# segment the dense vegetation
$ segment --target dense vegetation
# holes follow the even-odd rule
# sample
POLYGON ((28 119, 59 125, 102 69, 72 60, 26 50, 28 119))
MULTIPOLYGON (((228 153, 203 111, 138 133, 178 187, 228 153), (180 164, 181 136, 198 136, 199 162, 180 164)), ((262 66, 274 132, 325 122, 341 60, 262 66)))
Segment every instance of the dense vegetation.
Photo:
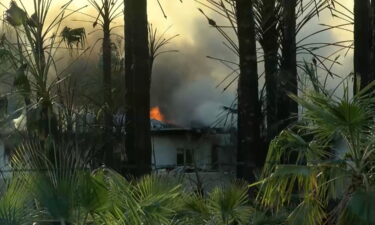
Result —
MULTIPOLYGON (((236 117, 237 160, 236 165, 238 181, 206 191, 198 187, 192 190, 184 186, 182 178, 152 174, 151 157, 150 99, 153 67, 156 56, 171 51, 162 49, 177 36, 168 37, 148 24, 147 0, 87 0, 88 6, 72 9, 74 1, 32 0, 33 9, 26 9, 23 0, 12 1, 8 5, 0 4, 5 9, 0 40, 0 71, 8 88, 1 91, 1 134, 6 146, 8 163, 6 171, 2 169, 2 186, 0 190, 0 224, 9 225, 49 224, 72 225, 105 224, 221 224, 225 225, 246 224, 288 224, 309 225, 332 224, 375 224, 375 152, 374 148, 375 82, 375 0, 354 0, 354 10, 349 9, 338 0, 196 0, 199 10, 224 41, 224 46, 234 54, 238 61, 210 57, 233 69, 223 82, 234 76, 229 86, 237 82, 236 103, 224 109, 236 117), (99 62, 87 61, 92 64, 99 64, 101 78, 92 89, 79 87, 84 77, 73 69, 83 63, 85 54, 92 51, 99 42, 99 62), (331 43, 305 43, 311 37, 335 29, 353 32, 354 40, 331 43), (323 13, 328 13, 343 24, 326 26, 299 40, 299 33, 323 13), (343 79, 332 70, 335 65, 340 64, 338 54, 354 51, 354 72, 343 79), (85 29, 78 23, 66 23, 67 18, 80 14, 100 36, 91 44, 85 29), (115 143, 123 143, 125 160, 116 156, 115 143), (115 114, 125 115, 124 122, 117 126, 115 114), (336 88, 328 88, 328 80, 339 80, 336 88), (320 49, 328 49, 330 55, 321 55, 320 49), (85 13, 86 7, 91 7, 95 14, 85 13), (228 25, 224 26, 215 21, 227 21, 228 25), (302 54, 308 54, 311 59, 306 61, 302 54), (8 102, 12 102, 13 109, 7 109, 8 102), (123 32, 114 31, 117 27, 124 28, 123 32), (125 26, 116 25, 120 19, 125 26), (15 126, 14 120, 23 119, 15 126)), ((166 17, 162 2, 155 0, 166 17)))

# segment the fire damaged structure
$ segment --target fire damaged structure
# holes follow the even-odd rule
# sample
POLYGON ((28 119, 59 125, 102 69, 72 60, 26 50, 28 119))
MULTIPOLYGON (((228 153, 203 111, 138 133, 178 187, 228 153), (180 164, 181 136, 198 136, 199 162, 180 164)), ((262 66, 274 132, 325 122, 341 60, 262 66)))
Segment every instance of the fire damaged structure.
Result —
POLYGON ((236 158, 234 141, 235 139, 234 135, 231 131, 218 128, 191 128, 165 127, 153 126, 151 134, 152 140, 152 163, 155 172, 172 176, 182 177, 185 183, 185 187, 189 187, 190 189, 209 190, 218 185, 225 185, 230 183, 236 176, 236 158))
MULTIPOLYGON (((235 164, 236 160, 235 155, 235 130, 220 128, 213 128, 201 126, 182 127, 169 122, 161 121, 157 119, 151 119, 151 132, 152 154, 152 167, 155 172, 165 172, 178 171, 183 172, 183 170, 188 171, 195 169, 202 171, 217 171, 234 174, 235 172, 235 164)), ((123 130, 123 124, 125 120, 124 115, 115 115, 115 126, 123 130)), ((122 143, 116 150, 117 154, 126 152, 122 143)), ((121 155, 122 160, 126 161, 126 155, 121 155)), ((156 117, 161 119, 161 117, 156 117)))
MULTIPOLYGON (((181 177, 182 176, 186 177, 189 185, 199 183, 207 188, 223 183, 227 183, 236 177, 236 150, 235 146, 236 134, 236 129, 213 128, 200 125, 193 125, 189 127, 184 127, 176 125, 171 122, 163 121, 164 119, 160 112, 151 110, 150 114, 151 118, 151 125, 152 161, 150 162, 154 173, 162 174, 181 177)), ((100 133, 100 124, 95 115, 85 112, 76 115, 73 129, 74 135, 87 138, 89 143, 83 145, 89 147, 94 146, 97 150, 101 147, 98 133, 100 133)), ((124 129, 125 119, 125 114, 114 114, 113 145, 117 168, 126 167, 127 161, 125 145, 125 133, 124 129)), ((7 135, 1 135, 4 137, 0 139, 0 163, 1 171, 8 167, 8 158, 5 150, 7 135)), ((21 131, 26 129, 26 117, 23 115, 13 121, 13 125, 14 129, 21 131)))
MULTIPOLYGON (((152 163, 153 172, 156 173, 176 177, 183 178, 186 187, 194 189, 198 188, 204 190, 209 190, 218 185, 226 185, 236 178, 236 129, 222 128, 215 128, 198 125, 193 125, 189 127, 184 127, 176 125, 170 122, 160 121, 164 119, 162 115, 155 111, 151 110, 151 127, 152 163)), ((126 158, 124 144, 119 144, 115 151, 115 154, 121 154, 122 165, 126 165, 126 158)), ((118 128, 123 127, 124 115, 117 115, 115 118, 115 124, 118 128)))
POLYGON ((153 158, 152 163, 156 171, 163 170, 169 171, 181 167, 196 168, 203 171, 217 171, 234 172, 235 167, 232 167, 236 161, 234 152, 235 148, 234 147, 233 137, 230 132, 222 129, 214 128, 192 128, 170 127, 152 127, 152 140, 153 158))

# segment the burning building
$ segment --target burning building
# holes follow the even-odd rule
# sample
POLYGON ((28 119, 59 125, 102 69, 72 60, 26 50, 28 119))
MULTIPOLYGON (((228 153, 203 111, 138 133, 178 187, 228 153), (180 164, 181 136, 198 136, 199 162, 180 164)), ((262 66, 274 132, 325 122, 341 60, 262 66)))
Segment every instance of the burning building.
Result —
MULTIPOLYGON (((211 128, 196 124, 189 127, 177 125, 170 121, 166 121, 158 106, 150 109, 151 129, 152 164, 153 172, 175 176, 177 175, 186 177, 185 181, 193 182, 197 182, 197 175, 201 177, 201 181, 207 188, 215 186, 222 183, 228 183, 235 178, 236 162, 235 134, 234 130, 219 128, 211 128)), ((122 127, 125 120, 124 115, 116 115, 115 120, 118 127, 122 127)), ((123 143, 117 150, 117 153, 125 152, 123 143)), ((122 159, 126 162, 126 155, 122 159)))
POLYGON ((173 176, 179 174, 184 176, 188 186, 194 186, 200 183, 205 189, 209 189, 215 185, 228 183, 235 178, 236 163, 235 142, 234 132, 229 129, 215 128, 193 125, 190 127, 182 127, 174 125, 165 121, 163 115, 157 107, 151 109, 150 115, 151 119, 152 164, 155 172, 159 173, 170 174, 173 176))
MULTIPOLYGON (((196 180, 197 171, 203 177, 205 182, 209 181, 216 184, 217 182, 228 181, 235 177, 236 164, 235 141, 234 133, 231 129, 213 128, 195 124, 189 127, 176 125, 172 122, 166 120, 158 107, 150 109, 151 129, 152 159, 152 168, 155 173, 170 174, 175 175, 177 174, 192 177, 187 180, 196 180)), ((114 116, 114 135, 120 138, 114 138, 115 153, 122 157, 116 157, 122 165, 126 165, 126 151, 124 147, 124 130, 125 114, 118 114, 114 116)), ((99 121, 95 121, 95 115, 86 112, 77 115, 74 130, 77 135, 83 135, 88 139, 90 133, 95 133, 99 121)), ((0 141, 0 165, 3 169, 7 168, 8 160, 5 153, 4 144, 0 141)), ((25 116, 21 117, 13 121, 15 129, 21 130, 25 130, 25 116)))
MULTIPOLYGON (((183 127, 164 120, 165 118, 158 107, 155 107, 150 109, 151 129, 152 157, 152 163, 154 171, 172 171, 183 167, 192 169, 196 168, 201 171, 218 171, 234 173, 235 167, 233 166, 236 162, 233 132, 229 129, 217 128, 212 128, 194 125, 190 127, 183 127)), ((123 115, 116 115, 115 119, 117 126, 122 126, 125 120, 123 115)))

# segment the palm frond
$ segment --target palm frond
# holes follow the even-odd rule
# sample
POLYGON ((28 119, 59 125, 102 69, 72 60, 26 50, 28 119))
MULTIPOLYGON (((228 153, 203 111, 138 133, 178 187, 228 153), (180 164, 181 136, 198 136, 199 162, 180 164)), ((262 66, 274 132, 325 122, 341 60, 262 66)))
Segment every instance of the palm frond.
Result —
POLYGON ((234 184, 230 186, 225 188, 217 188, 212 191, 209 195, 208 199, 209 209, 213 218, 211 218, 215 221, 214 224, 221 224, 225 225, 234 224, 247 224, 250 220, 253 209, 249 205, 248 192, 248 188, 244 185, 234 184))
POLYGON ((368 225, 375 224, 375 217, 374 213, 375 207, 375 192, 372 190, 367 191, 359 190, 352 195, 346 206, 342 215, 339 219, 339 224, 346 225, 353 224, 364 225, 368 225))
POLYGON ((134 192, 135 198, 140 207, 142 218, 141 216, 143 222, 149 224, 169 224, 173 217, 182 205, 181 198, 181 186, 177 183, 169 178, 160 176, 145 176, 135 184, 134 188, 134 192))

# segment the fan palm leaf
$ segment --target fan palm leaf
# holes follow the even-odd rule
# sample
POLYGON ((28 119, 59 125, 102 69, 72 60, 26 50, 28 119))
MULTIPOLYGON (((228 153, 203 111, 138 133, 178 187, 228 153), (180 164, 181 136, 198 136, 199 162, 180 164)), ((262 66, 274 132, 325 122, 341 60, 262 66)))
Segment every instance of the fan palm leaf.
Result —
POLYGON ((24 225, 29 224, 35 214, 32 209, 32 199, 29 191, 25 181, 15 177, 10 180, 4 180, 5 183, 2 185, 0 193, 0 224, 5 225, 24 225))
POLYGON ((279 209, 284 206, 292 205, 298 203, 286 221, 291 224, 314 225, 320 224, 325 221, 335 221, 340 224, 351 224, 355 223, 362 224, 373 224, 373 217, 368 213, 373 209, 374 205, 371 201, 375 184, 374 173, 374 118, 374 97, 370 90, 371 85, 351 98, 346 92, 343 98, 328 95, 321 92, 312 92, 302 97, 292 96, 303 108, 302 120, 294 127, 289 130, 284 131, 272 142, 263 174, 264 179, 260 183, 260 191, 257 199, 264 206, 279 209), (338 142, 344 143, 339 146, 338 142))
POLYGON ((209 195, 208 201, 210 210, 215 224, 229 225, 234 224, 248 224, 250 220, 251 214, 253 210, 249 205, 248 192, 248 188, 244 185, 233 184, 228 187, 224 188, 217 188, 212 191, 209 195))

